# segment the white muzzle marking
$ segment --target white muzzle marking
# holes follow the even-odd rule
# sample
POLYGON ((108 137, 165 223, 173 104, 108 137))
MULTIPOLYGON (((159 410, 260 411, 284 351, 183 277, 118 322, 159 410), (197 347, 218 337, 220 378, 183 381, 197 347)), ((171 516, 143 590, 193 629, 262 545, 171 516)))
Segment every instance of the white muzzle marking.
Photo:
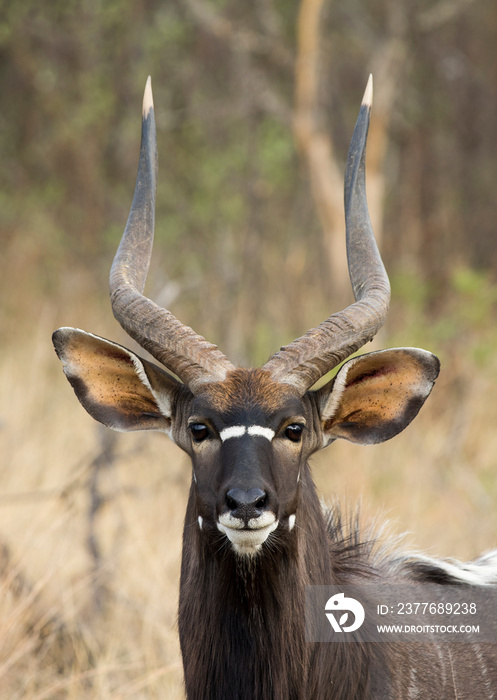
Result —
POLYGON ((230 512, 220 515, 217 524, 218 530, 227 536, 233 546, 236 553, 242 555, 254 555, 266 540, 271 533, 278 527, 278 521, 273 512, 265 511, 259 517, 250 519, 246 526, 242 519, 233 517, 230 512))
POLYGON ((254 425, 246 427, 247 426, 238 425, 240 426, 231 426, 226 428, 220 432, 220 438, 222 443, 231 438, 241 437, 247 434, 251 436, 260 436, 265 438, 271 442, 276 433, 271 429, 263 426, 254 425))

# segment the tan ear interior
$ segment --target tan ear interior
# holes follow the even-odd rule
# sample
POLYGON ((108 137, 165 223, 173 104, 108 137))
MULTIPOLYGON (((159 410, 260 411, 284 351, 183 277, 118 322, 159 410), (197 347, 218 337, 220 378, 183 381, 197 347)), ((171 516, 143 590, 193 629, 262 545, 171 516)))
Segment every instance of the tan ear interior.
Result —
POLYGON ((352 359, 342 367, 335 380, 334 385, 322 412, 323 429, 329 439, 342 438, 363 444, 381 442, 397 434, 409 424, 418 412, 430 392, 438 372, 438 360, 425 351, 408 348, 404 348, 378 352, 352 359))
POLYGON ((169 416, 165 416, 155 396, 144 368, 144 362, 130 351, 109 341, 76 329, 61 329, 54 341, 57 352, 64 365, 64 371, 82 404, 92 417, 110 427, 119 430, 136 430, 151 429, 168 431, 171 423, 169 416))

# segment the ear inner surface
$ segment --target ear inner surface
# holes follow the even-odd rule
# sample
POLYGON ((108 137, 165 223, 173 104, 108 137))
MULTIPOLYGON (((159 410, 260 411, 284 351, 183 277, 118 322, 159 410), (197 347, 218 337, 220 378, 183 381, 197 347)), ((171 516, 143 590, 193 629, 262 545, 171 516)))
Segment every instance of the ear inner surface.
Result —
POLYGON ((333 381, 318 391, 320 401, 322 425, 326 444, 337 437, 361 444, 372 444, 385 441, 402 431, 417 414, 431 390, 439 370, 439 360, 429 352, 413 348, 401 348, 371 353, 351 360, 342 367, 333 381))
POLYGON ((137 430, 156 430, 170 432, 173 397, 181 385, 163 370, 142 359, 122 346, 77 329, 63 328, 55 332, 53 338, 55 349, 64 366, 64 371, 81 403, 93 418, 111 428, 122 431, 137 430))

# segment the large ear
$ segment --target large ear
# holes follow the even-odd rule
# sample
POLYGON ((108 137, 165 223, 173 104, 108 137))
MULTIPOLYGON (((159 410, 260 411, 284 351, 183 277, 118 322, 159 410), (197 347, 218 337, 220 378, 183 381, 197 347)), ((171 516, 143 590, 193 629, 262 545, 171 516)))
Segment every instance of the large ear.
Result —
POLYGON ((440 364, 438 358, 426 351, 414 348, 400 348, 370 353, 350 360, 342 366, 334 379, 318 391, 318 402, 325 445, 337 438, 343 438, 358 444, 372 444, 386 441, 403 430, 415 417, 429 394, 438 375, 440 364))
POLYGON ((108 427, 119 431, 156 430, 170 433, 176 398, 183 385, 165 371, 136 355, 122 346, 78 329, 61 328, 53 333, 53 341, 56 352, 63 364, 64 372, 81 403, 91 416, 108 427))

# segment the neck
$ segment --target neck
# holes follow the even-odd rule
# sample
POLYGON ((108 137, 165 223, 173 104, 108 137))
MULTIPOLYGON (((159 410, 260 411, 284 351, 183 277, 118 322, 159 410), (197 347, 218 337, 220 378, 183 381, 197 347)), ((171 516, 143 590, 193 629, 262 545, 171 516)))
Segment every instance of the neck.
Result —
MULTIPOLYGON (((197 522, 193 487, 191 491, 185 522, 179 615, 179 628, 185 674, 186 689, 189 700, 223 698, 253 699, 330 698, 330 682, 337 689, 336 698, 368 697, 359 687, 363 673, 356 673, 357 683, 350 685, 350 658, 344 663, 343 655, 357 645, 319 645, 305 643, 305 586, 335 583, 332 548, 319 501, 307 469, 300 492, 305 494, 305 500, 300 496, 294 530, 282 534, 273 547, 269 541, 259 556, 248 559, 237 557, 224 539, 213 545, 207 534, 191 524, 197 522), (339 691, 338 674, 347 667, 348 680, 343 692, 339 691)), ((364 664, 364 648, 358 649, 358 664, 364 664)))

